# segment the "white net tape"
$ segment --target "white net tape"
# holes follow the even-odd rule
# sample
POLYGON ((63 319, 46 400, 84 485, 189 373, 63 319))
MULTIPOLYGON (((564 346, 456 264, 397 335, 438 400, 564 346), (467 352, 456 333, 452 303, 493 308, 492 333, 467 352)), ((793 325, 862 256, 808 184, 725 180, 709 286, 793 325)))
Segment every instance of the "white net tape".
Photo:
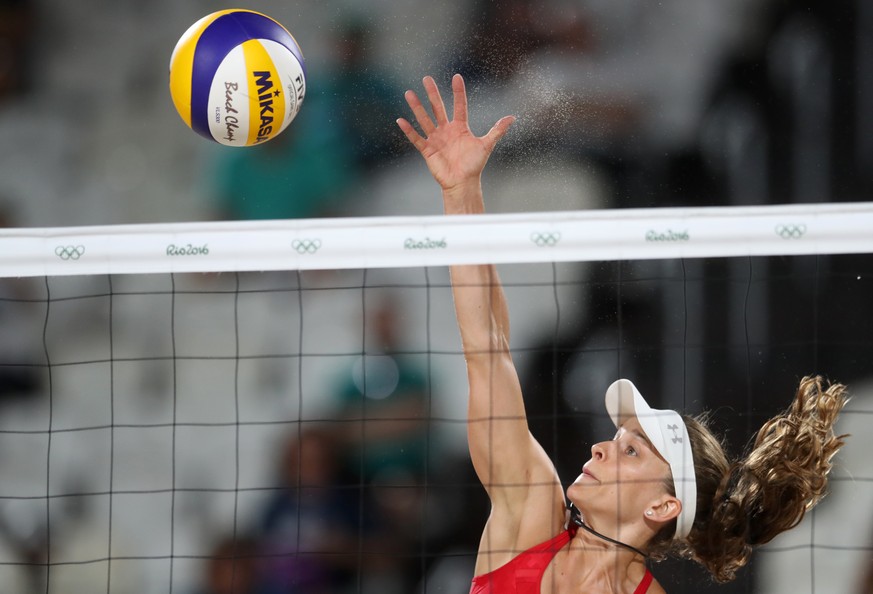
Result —
POLYGON ((833 203, 767 206, 637 209, 460 216, 384 217, 237 222, 184 223, 90 227, 11 229, 0 230, 0 277, 103 274, 381 268, 478 263, 511 263, 859 253, 873 252, 873 203, 833 203))

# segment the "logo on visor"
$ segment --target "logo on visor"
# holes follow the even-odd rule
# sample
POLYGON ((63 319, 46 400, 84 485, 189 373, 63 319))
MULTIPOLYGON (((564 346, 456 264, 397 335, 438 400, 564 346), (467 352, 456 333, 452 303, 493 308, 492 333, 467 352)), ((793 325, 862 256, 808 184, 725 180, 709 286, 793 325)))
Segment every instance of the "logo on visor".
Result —
POLYGON ((674 433, 674 437, 671 439, 674 444, 683 442, 683 438, 679 436, 678 429, 679 431, 679 426, 674 424, 665 426, 674 433))

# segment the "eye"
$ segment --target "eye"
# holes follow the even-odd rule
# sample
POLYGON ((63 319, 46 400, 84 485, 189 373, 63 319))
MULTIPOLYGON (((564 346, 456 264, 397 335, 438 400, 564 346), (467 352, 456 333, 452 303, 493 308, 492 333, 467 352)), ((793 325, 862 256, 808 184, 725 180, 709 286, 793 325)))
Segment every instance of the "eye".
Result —
POLYGON ((625 454, 632 456, 637 456, 637 452, 633 446, 628 446, 625 450, 625 454))

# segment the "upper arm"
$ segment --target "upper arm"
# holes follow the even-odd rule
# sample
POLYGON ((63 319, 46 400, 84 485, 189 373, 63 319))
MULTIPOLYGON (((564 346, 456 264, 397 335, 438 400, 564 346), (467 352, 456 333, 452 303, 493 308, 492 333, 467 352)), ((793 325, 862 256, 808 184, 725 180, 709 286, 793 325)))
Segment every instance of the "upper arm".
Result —
POLYGON ((520 388, 513 368, 508 361, 496 364, 504 370, 469 369, 471 397, 471 403, 477 400, 474 396, 483 396, 480 401, 518 403, 514 413, 511 406, 504 409, 478 410, 472 405, 468 425, 468 434, 471 457, 475 469, 491 500, 491 512, 480 541, 475 570, 475 575, 483 575, 501 566, 521 552, 556 535, 564 522, 565 506, 563 491, 554 466, 545 451, 529 431, 524 414, 520 388))
POLYGON ((519 381, 508 351, 489 355, 486 361, 468 359, 467 365, 470 394, 468 412, 468 436, 471 458, 479 478, 491 497, 506 497, 521 493, 533 482, 540 483, 554 477, 554 467, 539 444, 529 430, 519 381))

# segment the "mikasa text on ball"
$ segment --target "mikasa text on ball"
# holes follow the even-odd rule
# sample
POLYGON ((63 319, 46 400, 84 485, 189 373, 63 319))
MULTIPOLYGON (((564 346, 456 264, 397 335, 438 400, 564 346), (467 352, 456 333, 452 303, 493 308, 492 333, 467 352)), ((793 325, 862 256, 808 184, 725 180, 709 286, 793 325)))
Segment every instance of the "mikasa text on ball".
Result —
POLYGON ((306 92, 305 67, 302 52, 292 35, 279 23, 266 15, 242 9, 216 11, 200 19, 182 35, 171 56, 169 78, 170 91, 175 107, 186 124, 200 135, 224 145, 241 147, 261 144, 275 137, 284 130, 299 112, 306 92))

